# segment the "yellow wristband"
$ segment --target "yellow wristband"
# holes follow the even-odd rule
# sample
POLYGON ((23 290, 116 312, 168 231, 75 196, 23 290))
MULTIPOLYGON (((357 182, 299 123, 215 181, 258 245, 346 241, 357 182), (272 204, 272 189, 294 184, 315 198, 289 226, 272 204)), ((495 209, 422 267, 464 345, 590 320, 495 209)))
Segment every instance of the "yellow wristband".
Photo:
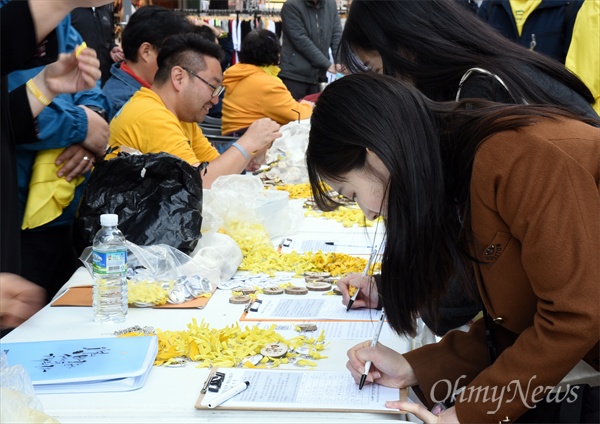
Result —
POLYGON ((31 79, 27 81, 26 86, 28 90, 42 105, 47 106, 51 103, 51 99, 50 101, 45 95, 44 96, 34 83, 32 79, 31 79))

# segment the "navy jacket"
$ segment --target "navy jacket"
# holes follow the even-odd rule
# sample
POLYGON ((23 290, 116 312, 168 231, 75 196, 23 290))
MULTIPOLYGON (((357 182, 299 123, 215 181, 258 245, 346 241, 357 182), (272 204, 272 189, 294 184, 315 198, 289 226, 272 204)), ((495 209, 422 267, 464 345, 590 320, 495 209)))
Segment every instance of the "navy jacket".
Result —
POLYGON ((484 0, 478 11, 478 15, 506 37, 526 47, 551 57, 564 64, 571 40, 573 27, 577 13, 585 0, 543 0, 540 4, 528 17, 523 27, 522 35, 519 37, 509 0, 484 0))

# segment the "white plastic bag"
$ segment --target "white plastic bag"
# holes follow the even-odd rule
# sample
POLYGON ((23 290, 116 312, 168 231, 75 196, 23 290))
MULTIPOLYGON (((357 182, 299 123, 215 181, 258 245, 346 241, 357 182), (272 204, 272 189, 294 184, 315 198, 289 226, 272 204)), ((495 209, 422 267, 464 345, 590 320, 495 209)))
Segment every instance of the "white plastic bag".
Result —
POLYGON ((194 262, 198 264, 203 270, 204 275, 212 281, 217 281, 220 283, 224 281, 229 281, 236 272, 243 259, 242 251, 234 240, 227 235, 215 232, 210 232, 203 235, 198 244, 195 250, 191 255, 194 262))
POLYGON ((287 235, 296 230, 301 223, 304 215, 302 210, 295 205, 290 205, 288 192, 273 189, 266 190, 260 178, 256 176, 240 175, 225 175, 217 178, 211 187, 210 194, 204 197, 203 210, 210 210, 219 216, 223 221, 223 226, 226 231, 231 231, 231 226, 237 223, 252 224, 261 224, 266 230, 271 238, 287 235))
POLYGON ((266 159, 267 163, 278 162, 271 166, 271 170, 266 172, 267 178, 271 179, 280 180, 285 184, 298 184, 308 182, 308 177, 305 159, 305 155, 308 143, 308 139, 310 128, 310 120, 304 120, 299 122, 294 121, 282 126, 280 130, 282 136, 274 141, 273 145, 267 152, 266 159))
POLYGON ((0 419, 0 423, 60 423, 56 419, 44 413, 42 405, 36 395, 29 375, 22 365, 9 366, 4 351, 0 350, 0 374, 2 377, 0 381, 0 399, 1 397, 0 419))

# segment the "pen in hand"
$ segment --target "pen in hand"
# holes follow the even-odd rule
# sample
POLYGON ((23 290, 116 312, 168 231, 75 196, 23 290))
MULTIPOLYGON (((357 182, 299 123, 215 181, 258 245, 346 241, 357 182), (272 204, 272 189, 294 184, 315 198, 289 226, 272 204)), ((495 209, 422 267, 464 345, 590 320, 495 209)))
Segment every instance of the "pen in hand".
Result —
POLYGON ((218 406, 242 392, 247 389, 249 385, 249 381, 245 381, 240 383, 228 390, 216 397, 208 403, 208 408, 214 408, 218 406))
MULTIPOLYGON (((377 345, 382 329, 383 325, 385 321, 385 311, 382 309, 381 315, 371 343, 371 347, 375 347, 377 345)), ((365 369, 360 381, 359 386, 359 390, 362 390, 371 367, 371 361, 367 361, 365 364, 365 369)))
MULTIPOLYGON (((347 307, 346 312, 348 312, 351 308, 354 302, 357 298, 360 291, 360 288, 356 287, 356 291, 354 293, 350 298, 347 307)), ((371 253, 364 270, 362 274, 363 277, 367 275, 371 266, 372 261, 374 256, 373 248, 372 247, 371 253)))

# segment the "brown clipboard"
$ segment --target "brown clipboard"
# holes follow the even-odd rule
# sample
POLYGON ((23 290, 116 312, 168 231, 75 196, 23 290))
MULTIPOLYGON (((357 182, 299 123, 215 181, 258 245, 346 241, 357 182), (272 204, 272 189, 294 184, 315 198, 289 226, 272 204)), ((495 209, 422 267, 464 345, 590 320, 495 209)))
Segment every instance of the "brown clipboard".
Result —
MULTIPOLYGON (((66 292, 53 302, 52 301, 51 306, 75 306, 92 307, 92 286, 75 286, 67 289, 66 292)), ((151 307, 157 309, 203 309, 209 301, 211 297, 200 297, 178 304, 172 304, 168 303, 163 305, 157 305, 151 307)), ((130 307, 136 307, 131 305, 130 305, 130 307)))
MULTIPOLYGON (((306 403, 299 407, 279 406, 275 403, 271 404, 268 407, 262 406, 261 401, 260 404, 255 407, 228 406, 222 405, 217 406, 214 410, 245 410, 249 411, 262 410, 292 411, 307 412, 307 411, 322 412, 367 413, 396 414, 406 414, 409 412, 391 409, 387 410, 371 409, 349 409, 341 407, 337 408, 332 408, 312 407, 306 403)), ((210 381, 216 373, 220 370, 226 373, 228 368, 223 368, 213 367, 203 386, 199 396, 195 404, 195 408, 203 410, 209 409, 206 403, 204 406, 202 403, 208 392, 208 386, 210 381)), ((262 369, 253 371, 262 372, 266 372, 279 371, 309 373, 314 371, 300 370, 291 370, 262 369)), ((399 400, 407 401, 409 394, 409 388, 399 389, 399 400)), ((236 369, 239 371, 242 369, 236 369)))

